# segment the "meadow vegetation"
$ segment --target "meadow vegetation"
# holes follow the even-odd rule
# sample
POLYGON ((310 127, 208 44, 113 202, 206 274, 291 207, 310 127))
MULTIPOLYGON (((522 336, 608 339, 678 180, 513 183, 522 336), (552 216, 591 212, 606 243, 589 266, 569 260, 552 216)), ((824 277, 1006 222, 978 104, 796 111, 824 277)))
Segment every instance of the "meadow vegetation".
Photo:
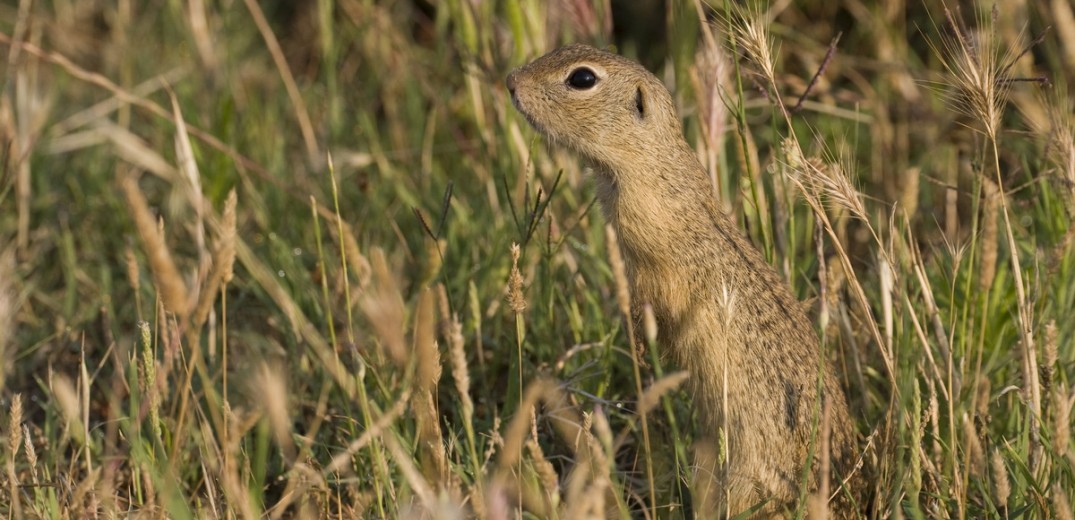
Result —
MULTIPOLYGON (((503 81, 510 70, 565 42, 610 46, 641 61, 668 84, 717 197, 806 305, 850 398, 873 495, 864 518, 1072 518, 1075 460, 1071 429, 1075 374, 1075 9, 1069 0, 1023 0, 1003 2, 796 0, 743 9, 726 1, 226 0, 11 0, 0 5, 0 514, 7 518, 69 517, 626 518, 717 516, 691 504, 693 418, 680 371, 663 364, 650 321, 636 331, 630 309, 645 317, 645 302, 632 301, 584 167, 576 158, 542 142, 513 109, 503 81)), ((796 517, 824 518, 826 495, 805 490, 796 517)), ((816 464, 827 465, 821 414, 816 464)))

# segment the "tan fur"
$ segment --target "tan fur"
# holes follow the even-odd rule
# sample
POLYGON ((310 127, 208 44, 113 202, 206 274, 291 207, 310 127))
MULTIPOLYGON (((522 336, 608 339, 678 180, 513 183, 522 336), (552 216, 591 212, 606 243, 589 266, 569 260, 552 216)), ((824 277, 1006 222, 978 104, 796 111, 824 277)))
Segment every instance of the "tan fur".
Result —
MULTIPOLYGON (((691 373, 691 389, 707 442, 717 443, 722 435, 727 440, 725 464, 700 463, 701 471, 712 471, 719 514, 742 512, 764 500, 770 500, 758 516, 780 517, 797 504, 803 467, 815 438, 812 430, 819 404, 817 388, 820 359, 817 335, 784 281, 714 203, 706 173, 686 141, 670 95, 659 80, 635 62, 582 44, 560 48, 511 73, 506 81, 516 107, 536 129, 555 142, 576 151, 593 164, 598 197, 606 217, 618 233, 632 285, 634 301, 650 303, 658 320, 661 351, 691 373), (568 77, 581 66, 591 69, 599 80, 589 89, 570 87, 568 77)), ((824 398, 831 410, 832 490, 837 490, 857 460, 854 431, 844 395, 832 369, 825 361, 824 398)), ((843 492, 830 505, 836 518, 855 515, 843 492)), ((849 483, 852 494, 861 498, 862 478, 856 474, 849 483)), ((818 463, 815 459, 808 487, 816 490, 818 463)))

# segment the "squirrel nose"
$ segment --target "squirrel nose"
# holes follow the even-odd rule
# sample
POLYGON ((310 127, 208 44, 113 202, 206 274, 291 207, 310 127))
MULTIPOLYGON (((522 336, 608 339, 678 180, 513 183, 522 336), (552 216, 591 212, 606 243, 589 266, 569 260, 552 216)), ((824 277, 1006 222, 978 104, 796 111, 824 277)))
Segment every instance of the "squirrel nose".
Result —
POLYGON ((506 85, 508 89, 510 94, 514 97, 517 80, 516 82, 517 75, 515 70, 509 74, 506 80, 506 85))

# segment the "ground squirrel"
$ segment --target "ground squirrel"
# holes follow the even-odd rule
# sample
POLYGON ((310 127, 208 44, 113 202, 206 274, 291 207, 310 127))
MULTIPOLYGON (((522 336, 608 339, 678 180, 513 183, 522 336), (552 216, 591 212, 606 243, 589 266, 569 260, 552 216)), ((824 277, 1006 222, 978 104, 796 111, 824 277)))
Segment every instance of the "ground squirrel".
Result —
MULTIPOLYGON (((726 460, 701 471, 713 471, 713 501, 721 515, 740 513, 766 500, 758 515, 779 517, 797 505, 805 464, 816 438, 814 428, 818 402, 819 365, 826 367, 822 393, 830 411, 832 512, 839 518, 855 515, 848 494, 860 500, 863 479, 853 469, 857 456, 855 434, 843 391, 828 362, 820 360, 818 337, 788 285, 716 205, 706 172, 685 139, 672 99, 662 82, 635 61, 584 45, 570 45, 552 52, 512 72, 506 80, 514 104, 534 128, 554 142, 576 151, 592 163, 597 194, 605 215, 618 234, 636 303, 650 303, 659 324, 659 346, 674 362, 690 371, 690 387, 707 443, 725 439, 726 460)), ((817 458, 807 484, 812 491, 818 488, 817 458)))

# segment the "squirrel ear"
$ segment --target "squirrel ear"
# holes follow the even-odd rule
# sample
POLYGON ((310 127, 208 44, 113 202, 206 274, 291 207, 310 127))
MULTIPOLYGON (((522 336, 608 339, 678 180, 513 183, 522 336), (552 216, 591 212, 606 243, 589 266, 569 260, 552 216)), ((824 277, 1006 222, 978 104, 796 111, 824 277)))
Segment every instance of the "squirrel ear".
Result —
POLYGON ((645 115, 645 107, 642 87, 638 86, 636 91, 635 102, 635 108, 637 112, 637 116, 641 119, 644 119, 645 115))

